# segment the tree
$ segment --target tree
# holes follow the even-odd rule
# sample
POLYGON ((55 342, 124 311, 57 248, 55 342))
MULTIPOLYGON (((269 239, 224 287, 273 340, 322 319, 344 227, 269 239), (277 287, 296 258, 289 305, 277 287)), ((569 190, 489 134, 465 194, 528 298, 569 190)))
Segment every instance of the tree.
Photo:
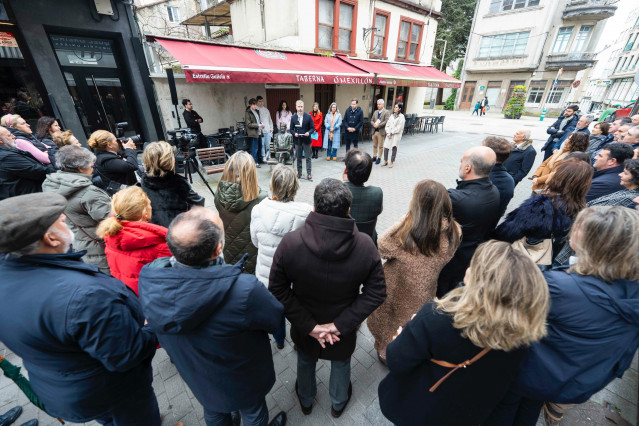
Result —
MULTIPOLYGON (((456 88, 451 90, 451 94, 447 99, 445 104, 444 107, 445 110, 454 110, 454 105, 456 97, 457 92, 458 88, 457 90, 456 88)), ((455 78, 459 79, 463 65, 463 60, 460 60, 457 65, 457 67, 455 71, 452 76, 455 78)))
MULTIPOLYGON (((464 57, 469 38, 477 0, 443 0, 441 10, 442 18, 438 23, 435 46, 433 53, 432 64, 439 69, 443 59, 443 72, 451 62, 464 57), (443 58, 444 42, 439 40, 447 40, 445 58, 443 58)), ((442 99, 443 91, 441 88, 437 94, 437 103, 440 104, 442 99)))

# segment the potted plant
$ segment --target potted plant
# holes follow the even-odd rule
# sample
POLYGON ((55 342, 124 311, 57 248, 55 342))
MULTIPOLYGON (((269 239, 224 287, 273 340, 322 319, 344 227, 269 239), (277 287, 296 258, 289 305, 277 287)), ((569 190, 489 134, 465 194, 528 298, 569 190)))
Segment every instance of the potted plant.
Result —
POLYGON ((504 117, 508 119, 519 119, 524 111, 524 105, 526 97, 526 92, 527 90, 525 86, 521 85, 515 87, 511 97, 508 101, 506 108, 504 110, 504 117))

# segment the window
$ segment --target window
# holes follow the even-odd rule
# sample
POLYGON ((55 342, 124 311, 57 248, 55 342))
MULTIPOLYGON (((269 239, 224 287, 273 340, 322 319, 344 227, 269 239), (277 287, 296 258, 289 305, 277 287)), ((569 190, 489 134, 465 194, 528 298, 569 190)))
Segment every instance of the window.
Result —
POLYGON ((421 23, 402 17, 400 21, 400 27, 396 59, 403 59, 413 61, 418 61, 419 57, 419 52, 421 44, 422 32, 423 27, 421 23))
POLYGON ((633 70, 636 69, 637 66, 639 61, 639 55, 637 55, 637 57, 632 67, 633 70))
POLYGON ((170 22, 179 22, 179 14, 178 7, 171 6, 167 6, 167 10, 169 21, 170 22))
POLYGON ((390 18, 390 13, 378 10, 375 10, 374 28, 374 32, 371 38, 371 50, 373 55, 381 57, 386 57, 386 43, 388 35, 388 30, 390 18))
POLYGON ((546 100, 546 104, 555 104, 560 103, 566 88, 571 86, 571 81, 565 80, 560 80, 555 88, 551 89, 546 100))
POLYGON ((530 103, 539 104, 542 100, 546 85, 547 82, 544 80, 532 80, 529 85, 528 98, 527 102, 530 103))
POLYGON ((491 36, 483 36, 481 42, 478 57, 480 58, 524 55, 530 32, 521 32, 519 33, 502 34, 491 36))
POLYGON ((637 34, 630 34, 627 41, 626 45, 623 51, 628 51, 632 49, 637 36, 637 34))
POLYGON ((355 0, 317 0, 317 24, 316 29, 317 45, 317 49, 335 50, 353 53, 355 46, 356 8, 355 0))
POLYGON ((618 70, 618 71, 622 71, 623 70, 625 65, 626 65, 626 62, 628 58, 626 57, 624 57, 623 60, 621 67, 618 70))
POLYGON ((619 58, 616 65, 615 64, 615 68, 614 68, 612 73, 614 74, 619 68, 620 70, 619 66, 622 59, 623 58, 619 58))
POLYGON ((566 51, 572 33, 573 27, 563 27, 559 28, 558 34, 552 49, 552 53, 561 53, 566 51))
POLYGON ((634 55, 632 56, 631 56, 629 60, 625 69, 631 69, 630 66, 631 68, 631 63, 632 63, 634 59, 634 55))
POLYGON ((581 26, 577 34, 573 43, 573 47, 572 52, 580 52, 584 51, 589 34, 593 26, 587 25, 583 25, 585 26, 581 26))
POLYGON ((491 0, 490 8, 489 9, 489 13, 497 13, 502 11, 506 11, 522 9, 529 7, 538 6, 541 0, 491 0))

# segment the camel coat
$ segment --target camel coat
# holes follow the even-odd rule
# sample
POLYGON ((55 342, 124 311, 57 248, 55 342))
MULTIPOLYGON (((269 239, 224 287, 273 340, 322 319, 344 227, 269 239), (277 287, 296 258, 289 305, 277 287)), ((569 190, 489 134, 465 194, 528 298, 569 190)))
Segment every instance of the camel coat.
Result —
POLYGON ((566 152, 562 149, 561 149, 543 162, 538 168, 533 175, 533 178, 537 176, 537 183, 532 186, 533 191, 541 190, 545 189, 547 180, 550 175, 554 170, 565 158, 570 152, 566 152))
POLYGON ((387 260, 383 266, 386 279, 387 295, 385 302, 371 314, 367 320, 368 327, 375 339, 375 348, 379 351, 383 351, 391 341, 399 325, 403 327, 410 320, 412 315, 418 312, 424 304, 433 300, 437 289, 437 281, 440 271, 450 260, 455 252, 455 248, 450 250, 447 238, 443 234, 440 241, 440 253, 434 256, 426 256, 418 252, 413 254, 403 249, 400 245, 399 238, 392 234, 400 227, 401 221, 394 225, 378 239, 378 246, 380 257, 387 260))

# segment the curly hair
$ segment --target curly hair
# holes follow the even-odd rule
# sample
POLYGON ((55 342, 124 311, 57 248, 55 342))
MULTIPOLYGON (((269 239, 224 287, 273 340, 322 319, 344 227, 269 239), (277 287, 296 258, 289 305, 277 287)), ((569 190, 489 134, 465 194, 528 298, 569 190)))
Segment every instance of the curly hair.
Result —
POLYGON ((639 185, 639 159, 629 159, 624 161, 624 169, 628 171, 631 174, 633 183, 637 185, 639 185))
POLYGON ((575 152, 579 151, 581 152, 585 152, 589 145, 590 141, 590 136, 583 132, 574 132, 568 136, 565 146, 565 151, 570 152, 575 152))

